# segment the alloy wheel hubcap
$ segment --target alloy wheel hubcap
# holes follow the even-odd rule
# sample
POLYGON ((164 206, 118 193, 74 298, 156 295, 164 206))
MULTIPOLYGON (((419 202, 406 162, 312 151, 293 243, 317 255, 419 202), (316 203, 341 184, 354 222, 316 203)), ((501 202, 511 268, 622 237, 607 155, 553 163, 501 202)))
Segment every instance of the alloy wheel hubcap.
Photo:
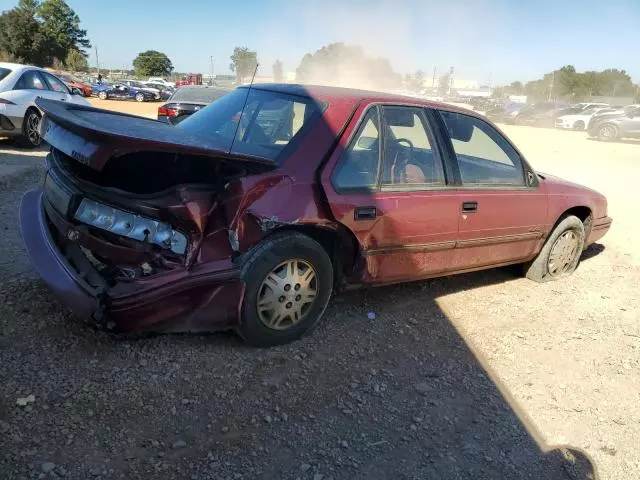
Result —
POLYGON ((555 277, 560 276, 566 273, 574 262, 578 252, 579 244, 578 237, 573 230, 568 230, 558 237, 551 250, 548 262, 548 270, 550 275, 555 277))
POLYGON ((40 139, 38 129, 40 120, 38 115, 33 113, 28 116, 27 122, 27 135, 30 142, 34 144, 38 143, 40 139))
POLYGON ((612 138, 614 133, 612 127, 606 126, 607 127, 603 127, 600 132, 602 137, 605 138, 612 138))
POLYGON ((268 274, 263 281, 258 291, 257 309, 258 315, 262 323, 269 328, 277 330, 285 330, 299 323, 308 313, 317 298, 318 284, 316 270, 307 262, 299 258, 281 263, 268 274))

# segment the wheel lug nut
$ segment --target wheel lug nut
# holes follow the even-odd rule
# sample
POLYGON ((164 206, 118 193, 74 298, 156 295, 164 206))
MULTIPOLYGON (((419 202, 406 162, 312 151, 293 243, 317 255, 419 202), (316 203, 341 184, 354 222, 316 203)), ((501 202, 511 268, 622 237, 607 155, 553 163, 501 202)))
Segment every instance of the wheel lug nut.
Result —
POLYGON ((290 284, 286 284, 288 285, 285 285, 284 289, 287 293, 291 288, 291 285, 290 284))
POLYGON ((289 301, 286 305, 287 310, 288 309, 292 307, 292 303, 290 302, 289 301))
POLYGON ((295 298, 296 301, 300 301, 301 297, 301 295, 297 295, 295 298))
POLYGON ((279 302, 282 303, 285 301, 285 297, 284 296, 280 296, 279 298, 279 302))
POLYGON ((296 284, 294 288, 297 292, 300 288, 301 287, 300 284, 296 284))

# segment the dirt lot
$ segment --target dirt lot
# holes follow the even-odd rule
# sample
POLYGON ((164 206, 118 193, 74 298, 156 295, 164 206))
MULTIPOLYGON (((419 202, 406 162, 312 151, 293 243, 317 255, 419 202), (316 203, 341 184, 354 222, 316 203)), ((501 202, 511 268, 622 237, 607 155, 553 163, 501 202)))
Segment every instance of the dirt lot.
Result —
MULTIPOLYGON (((602 479, 640 479, 640 325, 640 254, 636 249, 640 232, 634 200, 640 171, 640 142, 606 144, 587 140, 583 133, 512 127, 504 128, 538 170, 564 176, 606 193, 614 226, 600 244, 587 250, 577 273, 563 281, 539 285, 520 278, 513 269, 502 269, 407 285, 348 293, 333 299, 320 329, 296 344, 265 350, 245 348, 231 335, 173 336, 120 340, 95 332, 72 318, 32 273, 17 235, 16 211, 21 192, 38 184, 43 151, 30 156, 0 143, 0 175, 0 227, 4 243, 0 272, 0 478, 209 479, 294 478, 321 480, 349 478, 588 479, 594 467, 602 479), (15 402, 31 395, 35 400, 24 407, 15 402), (367 320, 367 312, 376 312, 376 320, 367 320)), ((152 115, 158 104, 103 102, 110 107, 129 108, 152 115)))

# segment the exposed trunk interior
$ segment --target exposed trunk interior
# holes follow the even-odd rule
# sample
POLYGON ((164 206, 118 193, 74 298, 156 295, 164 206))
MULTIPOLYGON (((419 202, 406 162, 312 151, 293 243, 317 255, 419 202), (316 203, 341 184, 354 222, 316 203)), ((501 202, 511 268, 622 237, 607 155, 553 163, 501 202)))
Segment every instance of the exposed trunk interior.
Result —
POLYGON ((98 186, 115 188, 134 194, 151 194, 161 192, 179 185, 191 184, 211 187, 215 190, 220 189, 230 179, 239 177, 244 174, 243 169, 222 161, 218 161, 210 157, 159 152, 137 152, 111 158, 105 166, 101 173, 77 161, 60 151, 53 149, 54 156, 62 168, 74 176, 92 183, 98 186))

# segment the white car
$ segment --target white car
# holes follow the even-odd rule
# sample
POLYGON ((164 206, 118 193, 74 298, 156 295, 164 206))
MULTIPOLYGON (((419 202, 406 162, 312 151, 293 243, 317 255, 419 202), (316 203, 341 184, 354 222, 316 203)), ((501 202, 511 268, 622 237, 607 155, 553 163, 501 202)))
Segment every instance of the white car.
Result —
POLYGON ((42 114, 35 103, 36 99, 43 98, 90 106, 89 102, 84 98, 79 90, 71 91, 65 83, 50 73, 38 67, 0 62, 0 137, 10 137, 15 138, 23 145, 33 147, 40 145, 39 125, 42 114))
POLYGON ((564 115, 557 118, 555 122, 555 127, 557 128, 577 130, 584 130, 587 126, 593 115, 602 111, 609 109, 611 107, 593 107, 576 114, 564 115))
POLYGON ((175 87, 175 83, 167 81, 164 79, 160 77, 151 77, 148 79, 148 83, 155 83, 162 84, 168 87, 175 87))

